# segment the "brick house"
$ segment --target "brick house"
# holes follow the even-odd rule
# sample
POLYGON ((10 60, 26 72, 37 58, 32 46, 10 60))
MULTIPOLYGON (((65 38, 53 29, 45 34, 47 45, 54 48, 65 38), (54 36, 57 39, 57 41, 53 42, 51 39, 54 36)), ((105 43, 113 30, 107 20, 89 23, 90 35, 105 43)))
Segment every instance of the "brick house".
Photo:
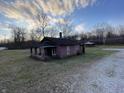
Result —
POLYGON ((31 53, 31 57, 36 58, 42 60, 47 60, 53 58, 64 58, 70 56, 79 55, 85 53, 85 49, 84 44, 79 41, 80 40, 75 40, 64 38, 63 39, 61 33, 60 32, 60 38, 44 37, 42 41, 38 43, 33 43, 33 45, 30 50, 31 53))

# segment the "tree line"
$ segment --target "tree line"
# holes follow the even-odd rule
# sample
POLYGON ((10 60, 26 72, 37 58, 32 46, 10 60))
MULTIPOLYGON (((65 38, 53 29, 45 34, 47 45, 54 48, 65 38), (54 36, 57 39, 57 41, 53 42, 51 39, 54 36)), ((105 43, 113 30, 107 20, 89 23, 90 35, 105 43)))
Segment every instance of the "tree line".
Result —
POLYGON ((41 38, 47 36, 52 37, 56 37, 58 36, 60 31, 62 32, 63 36, 63 38, 80 39, 83 41, 91 41, 97 44, 124 44, 124 25, 120 25, 115 27, 110 25, 111 24, 104 23, 100 23, 94 26, 91 31, 88 32, 86 31, 80 34, 73 33, 74 31, 74 23, 73 25, 71 17, 67 17, 63 18, 63 23, 59 22, 56 23, 56 27, 49 28, 49 20, 48 15, 39 12, 36 17, 37 21, 36 20, 37 26, 37 28, 32 29, 29 31, 26 30, 28 29, 21 27, 19 27, 11 25, 9 27, 11 30, 12 38, 11 36, 11 41, 8 40, 5 45, 11 49, 19 48, 29 48, 31 44, 32 41, 37 41, 37 42, 41 40, 41 38))
POLYGON ((81 35, 82 39, 86 40, 87 41, 91 41, 96 43, 97 44, 106 44, 104 45, 108 44, 106 45, 120 44, 124 44, 124 25, 120 25, 115 27, 116 26, 112 26, 106 23, 100 23, 102 24, 97 24, 95 27, 94 26, 92 31, 85 34, 83 34, 81 35))

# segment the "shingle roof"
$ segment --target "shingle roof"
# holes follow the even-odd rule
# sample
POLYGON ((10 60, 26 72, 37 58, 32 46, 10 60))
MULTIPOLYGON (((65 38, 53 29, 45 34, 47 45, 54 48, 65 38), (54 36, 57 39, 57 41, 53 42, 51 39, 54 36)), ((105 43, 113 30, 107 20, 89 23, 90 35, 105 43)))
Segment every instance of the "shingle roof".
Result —
POLYGON ((32 47, 37 47, 41 46, 41 43, 37 41, 33 41, 35 40, 32 41, 28 44, 32 47))
POLYGON ((80 44, 80 41, 79 40, 75 40, 64 38, 56 38, 48 37, 44 37, 44 38, 41 42, 41 44, 46 45, 55 45, 53 46, 60 45, 66 46, 69 45, 76 45, 80 44))
POLYGON ((82 45, 85 43, 82 43, 82 41, 72 39, 62 38, 58 38, 48 37, 44 37, 42 41, 41 42, 33 41, 32 42, 31 47, 42 47, 40 46, 45 47, 47 47, 52 46, 50 47, 63 46, 67 46, 78 45, 82 45))

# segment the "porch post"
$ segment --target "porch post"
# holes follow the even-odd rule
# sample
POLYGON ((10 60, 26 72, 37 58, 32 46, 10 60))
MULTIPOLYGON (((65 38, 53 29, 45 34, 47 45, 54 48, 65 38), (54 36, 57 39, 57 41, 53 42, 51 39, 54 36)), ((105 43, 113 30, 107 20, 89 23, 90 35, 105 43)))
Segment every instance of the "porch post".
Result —
POLYGON ((82 50, 85 55, 85 46, 84 44, 82 50))
POLYGON ((39 48, 39 55, 41 55, 41 48, 39 48))
POLYGON ((32 46, 30 49, 31 56, 33 52, 32 50, 32 46))
POLYGON ((37 48, 35 46, 35 55, 37 55, 37 48))
POLYGON ((41 52, 42 56, 45 56, 45 51, 43 47, 42 48, 42 54, 41 52))

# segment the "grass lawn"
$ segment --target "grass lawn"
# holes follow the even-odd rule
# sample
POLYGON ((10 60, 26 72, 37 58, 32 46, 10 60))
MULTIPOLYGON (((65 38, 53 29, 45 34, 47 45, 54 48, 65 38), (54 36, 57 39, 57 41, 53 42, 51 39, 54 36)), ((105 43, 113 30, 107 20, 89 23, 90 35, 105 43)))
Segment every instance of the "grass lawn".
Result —
POLYGON ((0 93, 4 92, 6 93, 43 93, 43 91, 37 92, 39 91, 36 92, 36 89, 37 91, 39 86, 41 90, 45 89, 46 88, 42 86, 47 86, 48 89, 48 87, 47 85, 50 80, 55 80, 58 76, 68 72, 71 71, 73 70, 71 69, 79 68, 77 67, 82 66, 86 63, 89 63, 108 55, 112 54, 113 51, 109 51, 101 50, 101 47, 96 47, 92 48, 86 48, 86 54, 84 55, 76 56, 64 59, 58 60, 53 60, 49 62, 43 62, 34 60, 29 57, 30 54, 28 50, 10 50, 0 51, 0 93))
POLYGON ((122 45, 101 45, 98 47, 103 48, 124 48, 124 47, 123 43, 122 45))

